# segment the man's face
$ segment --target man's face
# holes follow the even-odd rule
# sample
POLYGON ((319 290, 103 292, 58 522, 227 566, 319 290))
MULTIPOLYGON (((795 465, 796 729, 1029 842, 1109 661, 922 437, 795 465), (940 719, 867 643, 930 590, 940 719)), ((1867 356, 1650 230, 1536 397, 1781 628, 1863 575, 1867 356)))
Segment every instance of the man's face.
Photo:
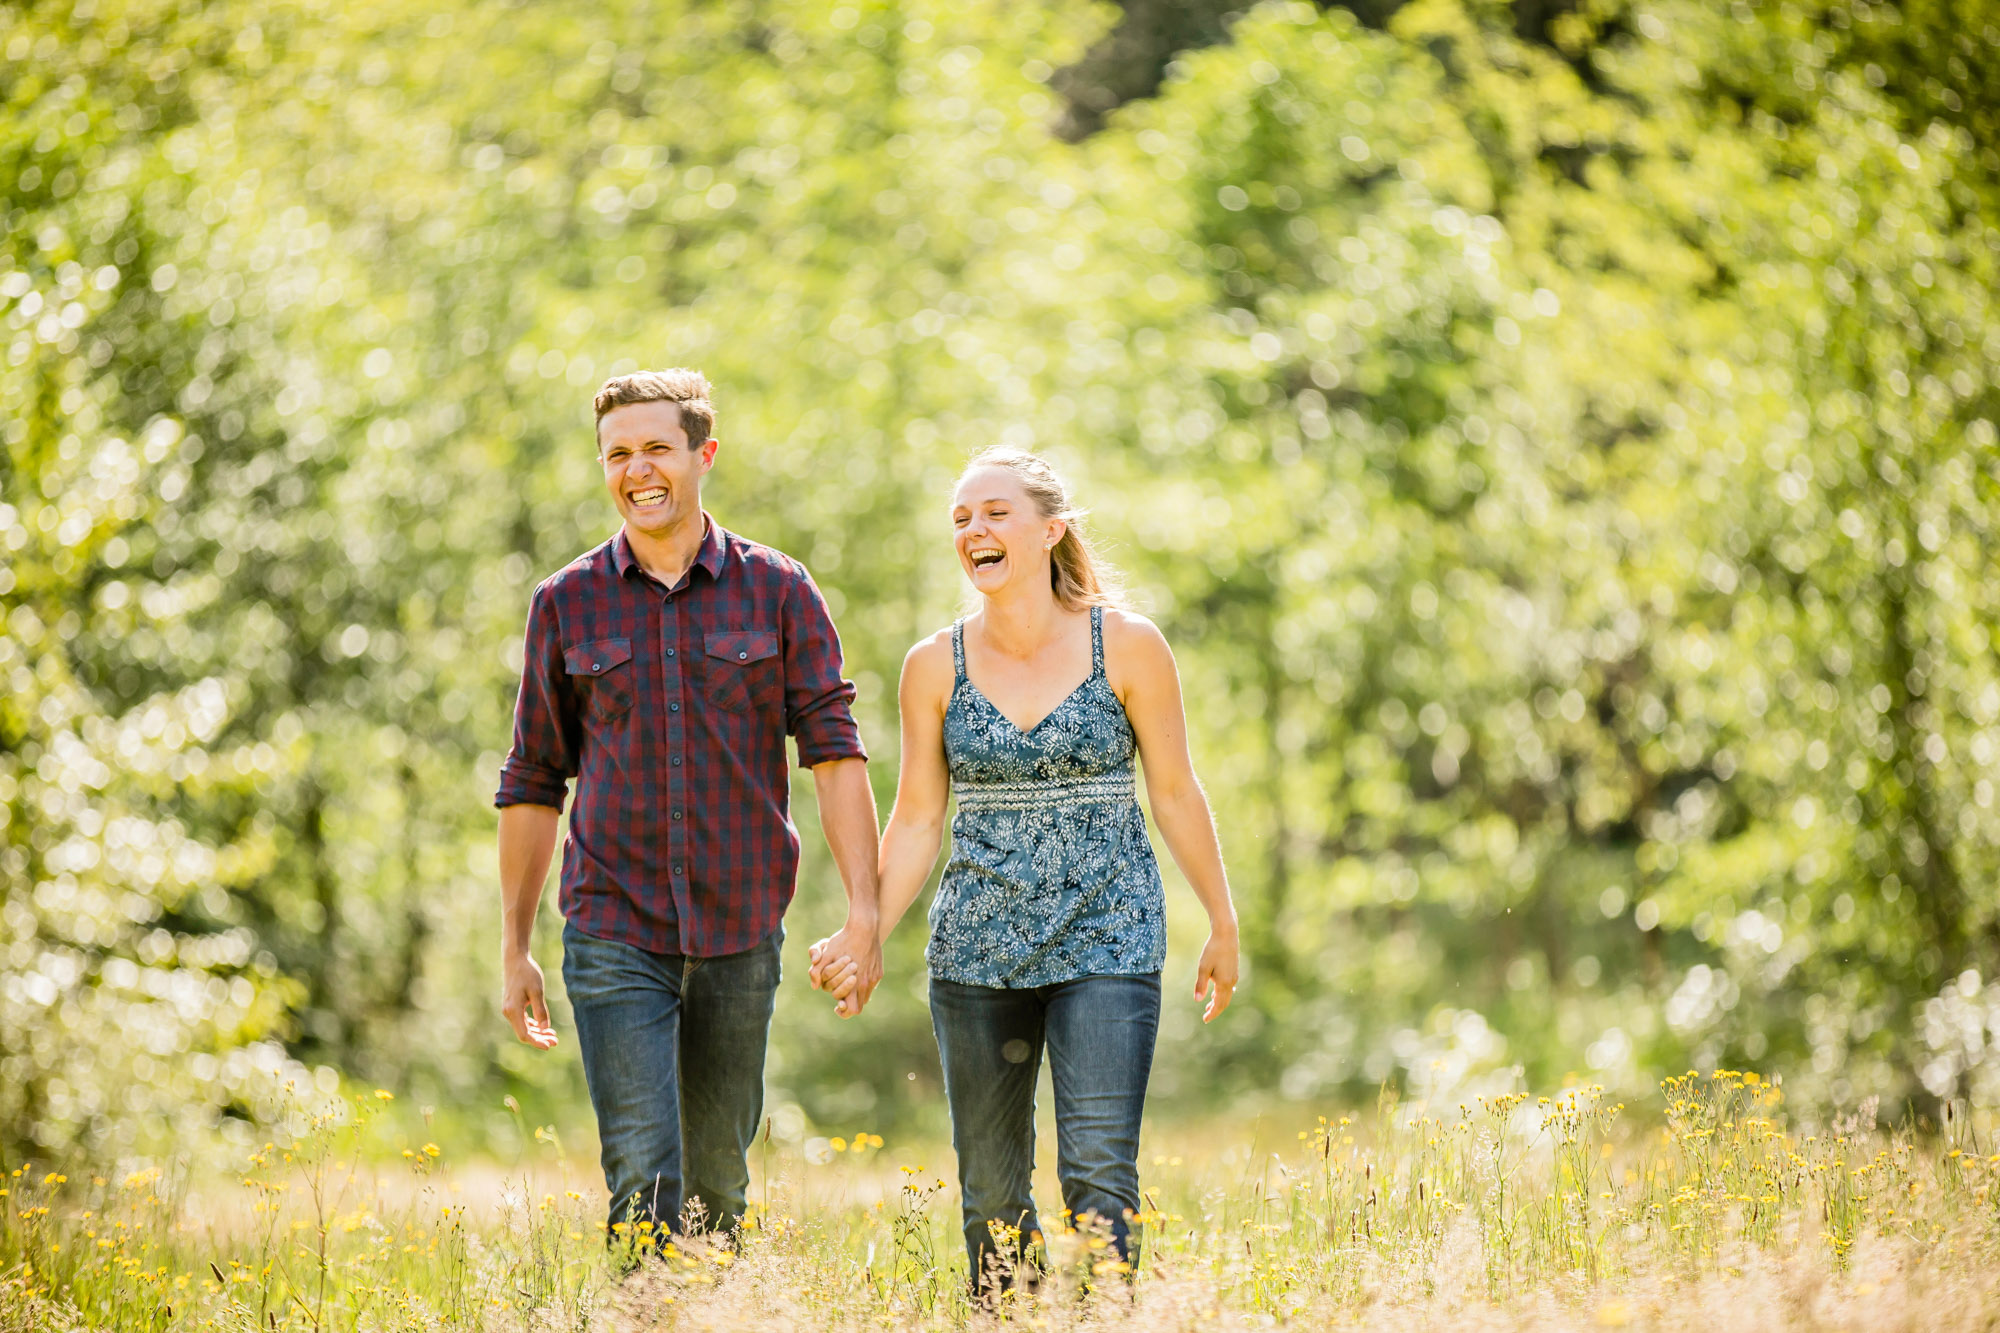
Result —
POLYGON ((688 521, 700 523, 700 479, 712 466, 718 442, 711 438, 691 448, 683 427, 678 403, 648 402, 617 407, 603 416, 598 423, 600 454, 608 489, 628 529, 650 536, 664 536, 688 521))

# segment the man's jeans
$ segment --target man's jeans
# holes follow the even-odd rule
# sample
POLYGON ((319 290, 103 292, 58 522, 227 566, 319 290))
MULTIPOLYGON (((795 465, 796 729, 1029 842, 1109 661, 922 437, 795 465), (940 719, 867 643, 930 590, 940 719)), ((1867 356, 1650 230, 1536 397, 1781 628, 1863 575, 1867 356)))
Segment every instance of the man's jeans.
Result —
MULTIPOLYGON (((995 989, 933 978, 929 986, 933 1024, 940 1049, 963 1200, 963 1229, 975 1290, 992 1275, 999 1250, 987 1224, 993 1220, 1019 1229, 1023 1249, 1041 1228, 1029 1190, 1034 1160, 1034 1094, 1045 1044, 1054 1088, 1059 1177, 1065 1206, 1077 1223, 1092 1214, 1107 1225, 1122 1260, 1137 1265, 1129 1215, 1139 1210, 1137 1159, 1142 1111, 1159 1022, 1160 978, 1152 976, 1094 976, 1034 989, 995 989)), ((1018 1250, 998 1260, 1002 1272, 1020 1257, 1018 1250)))
POLYGON ((592 937, 565 926, 563 973, 602 1146, 611 1222, 652 1222, 657 1239, 679 1229, 684 1205, 700 1205, 705 1226, 727 1232, 741 1222, 749 1182, 747 1156, 762 1115, 764 1059, 780 968, 781 929, 751 950, 709 959, 658 953, 592 937))

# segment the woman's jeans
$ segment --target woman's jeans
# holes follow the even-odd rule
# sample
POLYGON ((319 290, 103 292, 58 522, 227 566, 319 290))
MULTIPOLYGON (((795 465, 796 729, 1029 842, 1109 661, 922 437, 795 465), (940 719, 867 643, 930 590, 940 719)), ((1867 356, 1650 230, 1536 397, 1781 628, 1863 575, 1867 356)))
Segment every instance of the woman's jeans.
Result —
POLYGON ((698 1207, 706 1227, 728 1232, 741 1222, 748 1186, 747 1155, 762 1116, 764 1059, 779 974, 782 929, 746 952, 709 958, 657 953, 594 937, 565 926, 563 972, 602 1146, 612 1223, 652 1223, 656 1244, 681 1226, 682 1209, 698 1207))
POLYGON ((1039 988, 997 989, 932 978, 929 998, 940 1051, 963 1201, 963 1227, 974 1289, 1018 1260, 1019 1249, 1002 1257, 988 1222, 1019 1228, 1021 1247, 1041 1230, 1030 1190, 1034 1156, 1034 1095, 1045 1045, 1049 1056, 1054 1090, 1059 1176, 1065 1206, 1076 1224, 1092 1216, 1106 1223, 1121 1260, 1137 1264, 1129 1217, 1140 1209, 1137 1162, 1142 1110, 1158 1028, 1160 975, 1092 976, 1039 988))

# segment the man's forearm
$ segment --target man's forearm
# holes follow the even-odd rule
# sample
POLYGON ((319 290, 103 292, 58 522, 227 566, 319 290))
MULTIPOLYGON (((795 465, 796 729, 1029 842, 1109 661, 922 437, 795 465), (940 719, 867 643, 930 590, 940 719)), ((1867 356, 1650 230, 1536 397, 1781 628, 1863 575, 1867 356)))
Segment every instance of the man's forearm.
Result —
POLYGON ((822 828, 848 899, 850 922, 872 929, 879 917, 879 897, 877 871, 878 827, 873 791, 867 780, 865 759, 852 758, 829 761, 813 767, 822 828))
POLYGON ((527 953, 531 941, 533 926, 555 846, 560 812, 552 807, 522 804, 505 807, 500 811, 498 843, 503 915, 503 953, 527 953))

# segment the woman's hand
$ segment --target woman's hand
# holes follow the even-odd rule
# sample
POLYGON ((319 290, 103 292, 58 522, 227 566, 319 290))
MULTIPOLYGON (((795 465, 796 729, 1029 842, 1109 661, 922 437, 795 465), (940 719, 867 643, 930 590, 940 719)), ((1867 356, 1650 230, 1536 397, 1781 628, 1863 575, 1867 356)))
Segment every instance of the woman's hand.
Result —
POLYGON ((829 935, 809 947, 809 979, 811 985, 836 997, 836 1014, 842 1018, 853 1017, 859 1013, 864 1002, 856 993, 860 978, 860 964, 848 954, 830 955, 830 948, 836 937, 829 935))
POLYGON ((1207 999, 1203 1014, 1204 1023, 1211 1022, 1229 1007, 1239 975, 1238 940, 1234 931, 1212 931, 1199 960, 1194 990, 1195 999, 1207 999))

